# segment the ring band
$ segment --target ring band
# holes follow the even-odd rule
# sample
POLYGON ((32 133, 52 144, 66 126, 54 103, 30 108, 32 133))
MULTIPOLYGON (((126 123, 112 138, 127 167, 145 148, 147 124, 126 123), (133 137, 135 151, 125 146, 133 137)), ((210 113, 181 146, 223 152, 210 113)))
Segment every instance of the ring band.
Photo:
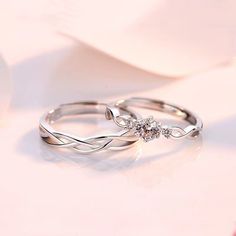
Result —
POLYGON ((121 109, 130 109, 130 107, 133 107, 146 109, 153 110, 168 114, 186 121, 190 124, 183 128, 179 126, 167 125, 163 125, 152 117, 150 117, 143 119, 136 119, 136 118, 119 115, 114 115, 113 119, 117 125, 124 128, 132 133, 138 137, 142 138, 146 142, 157 138, 161 135, 167 138, 173 138, 177 139, 189 136, 191 137, 195 137, 199 135, 203 127, 203 124, 200 118, 188 110, 179 106, 168 103, 160 100, 157 100, 146 98, 135 97, 124 100, 120 100, 116 102, 112 105, 108 107, 110 113, 114 113, 114 107, 121 109))
POLYGON ((203 124, 200 118, 193 113, 186 109, 163 101, 146 98, 139 98, 135 97, 124 100, 120 100, 110 105, 93 101, 88 101, 64 104, 46 113, 40 120, 39 130, 41 138, 47 143, 53 146, 65 148, 72 148, 80 153, 90 153, 107 149, 117 150, 127 148, 135 144, 141 137, 145 142, 158 138, 162 135, 167 138, 173 138, 177 139, 189 136, 190 137, 197 137, 202 130, 203 124), (63 132, 54 130, 53 123, 66 116, 82 115, 83 114, 103 114, 109 120, 113 120, 122 130, 114 134, 92 136, 92 137, 83 138, 63 132), (142 118, 132 111, 129 107, 144 108, 142 109, 152 110, 168 114, 186 121, 189 125, 182 127, 175 125, 162 124, 151 116, 147 118, 142 118))
MULTIPOLYGON (((122 130, 114 134, 103 135, 84 138, 79 137, 59 131, 54 130, 52 124, 61 118, 66 116, 88 114, 102 114, 107 115, 107 105, 104 103, 95 102, 91 101, 86 101, 84 102, 80 102, 64 104, 50 111, 43 116, 40 120, 39 129, 41 138, 47 143, 53 146, 65 148, 72 148, 80 153, 89 153, 103 150, 108 148, 115 149, 121 149, 129 147, 139 140, 138 138, 129 134, 129 130, 122 130)), ((134 119, 137 119, 136 115, 128 110, 124 108, 119 108, 119 111, 115 110, 120 114, 130 117, 134 119)))

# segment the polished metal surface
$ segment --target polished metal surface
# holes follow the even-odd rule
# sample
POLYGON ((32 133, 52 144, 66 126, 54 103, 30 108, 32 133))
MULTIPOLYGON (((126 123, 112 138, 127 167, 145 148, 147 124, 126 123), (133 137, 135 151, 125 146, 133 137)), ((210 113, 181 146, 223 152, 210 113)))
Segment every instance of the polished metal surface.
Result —
MULTIPOLYGON (((46 143, 56 147, 67 148, 72 148, 80 153, 89 153, 99 151, 106 149, 121 149, 129 147, 136 143, 138 140, 138 138, 134 136, 129 134, 129 130, 123 129, 117 133, 114 134, 100 135, 84 138, 56 130, 52 127, 53 123, 66 116, 71 116, 86 114, 104 114, 104 116, 108 116, 106 104, 92 101, 86 101, 84 102, 80 102, 64 104, 52 110, 47 113, 40 119, 40 123, 39 128, 41 137, 46 143)), ((114 115, 122 114, 122 115, 134 118, 135 119, 137 118, 135 114, 131 112, 124 108, 119 109, 115 108, 114 111, 114 115)), ((113 117, 109 117, 109 119, 113 119, 113 117)))
POLYGON ((64 104, 48 112, 41 118, 39 128, 42 139, 47 143, 53 146, 65 148, 71 148, 81 153, 90 153, 107 149, 113 149, 120 150, 131 146, 137 142, 141 138, 146 142, 161 137, 179 139, 185 137, 197 137, 200 133, 203 127, 203 124, 200 118, 188 110, 179 106, 175 105, 159 100, 135 97, 124 100, 120 100, 108 105, 104 103, 100 103, 95 101, 88 101, 64 104), (113 120, 116 125, 122 128, 122 130, 114 134, 100 135, 84 138, 53 129, 53 124, 63 117, 70 116, 82 115, 84 114, 103 114, 107 120, 113 120), (162 124, 151 116, 143 118, 136 114, 133 110, 135 108, 141 108, 161 112, 185 121, 189 124, 183 128, 177 125, 162 124))
POLYGON ((186 109, 176 105, 159 100, 146 98, 135 97, 124 100, 120 100, 109 106, 108 110, 113 115, 113 119, 118 126, 128 129, 136 135, 144 139, 144 141, 149 141, 159 137, 161 134, 167 138, 173 138, 177 139, 189 136, 191 137, 195 137, 199 135, 203 127, 203 124, 201 120, 198 116, 186 109), (184 120, 189 124, 185 127, 175 126, 175 125, 162 124, 153 118, 152 116, 145 119, 138 119, 114 114, 114 107, 119 108, 127 109, 140 108, 162 112, 180 119, 184 120))

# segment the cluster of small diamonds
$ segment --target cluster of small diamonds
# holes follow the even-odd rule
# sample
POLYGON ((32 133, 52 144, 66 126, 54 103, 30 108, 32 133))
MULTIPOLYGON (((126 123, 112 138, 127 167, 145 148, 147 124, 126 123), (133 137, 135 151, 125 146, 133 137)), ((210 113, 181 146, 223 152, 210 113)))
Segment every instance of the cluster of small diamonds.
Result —
POLYGON ((165 137, 168 138, 170 137, 172 130, 168 127, 162 127, 160 123, 154 120, 153 117, 149 117, 147 118, 138 120, 128 119, 126 122, 126 127, 133 131, 136 136, 140 137, 146 142, 150 141, 156 138, 159 138, 161 134, 165 137))
POLYGON ((162 135, 167 138, 169 138, 171 136, 172 130, 173 129, 169 129, 171 128, 164 126, 166 127, 162 127, 162 135))

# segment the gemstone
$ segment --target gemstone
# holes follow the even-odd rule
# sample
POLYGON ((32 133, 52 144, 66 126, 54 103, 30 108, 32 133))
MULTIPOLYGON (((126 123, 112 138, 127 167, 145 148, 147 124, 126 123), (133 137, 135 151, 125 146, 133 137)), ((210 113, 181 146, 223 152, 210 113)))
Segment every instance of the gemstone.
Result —
POLYGON ((170 137, 172 133, 172 129, 171 129, 168 127, 162 127, 162 135, 167 138, 169 138, 170 137))
POLYGON ((161 125, 155 121, 152 117, 149 117, 145 119, 138 120, 135 122, 133 130, 135 135, 142 138, 145 142, 147 142, 159 137, 161 132, 161 125))

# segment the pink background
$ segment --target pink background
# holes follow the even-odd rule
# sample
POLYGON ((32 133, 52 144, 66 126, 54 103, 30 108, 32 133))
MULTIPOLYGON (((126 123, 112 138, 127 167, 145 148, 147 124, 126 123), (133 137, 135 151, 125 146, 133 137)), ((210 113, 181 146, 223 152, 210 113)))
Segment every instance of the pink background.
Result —
MULTIPOLYGON (((147 71, 144 64, 136 67, 108 55, 94 48, 53 31, 51 23, 55 18, 40 18, 34 11, 47 16, 51 14, 51 8, 45 8, 44 2, 30 1, 20 5, 13 1, 8 1, 1 10, 0 33, 0 50, 8 64, 11 75, 8 79, 1 77, 1 83, 7 86, 13 85, 3 97, 11 100, 10 106, 2 103, 1 110, 8 108, 8 114, 1 114, 0 137, 1 144, 0 167, 0 235, 16 236, 121 235, 155 235, 168 236, 172 235, 191 236, 207 235, 211 236, 234 235, 236 228, 236 191, 235 186, 236 170, 236 112, 235 108, 236 68, 234 60, 229 56, 228 62, 178 79, 169 78, 147 71), (87 156, 65 153, 49 148, 41 142, 38 133, 38 121, 41 114, 51 107, 69 101, 95 99, 105 101, 134 95, 159 98, 182 105, 196 112, 204 121, 204 131, 200 140, 169 141, 162 139, 123 152, 109 153, 87 156)), ((80 132, 91 132, 95 127, 108 129, 111 124, 105 121, 80 125, 80 132)), ((151 114, 146 111, 145 115, 151 114)))

